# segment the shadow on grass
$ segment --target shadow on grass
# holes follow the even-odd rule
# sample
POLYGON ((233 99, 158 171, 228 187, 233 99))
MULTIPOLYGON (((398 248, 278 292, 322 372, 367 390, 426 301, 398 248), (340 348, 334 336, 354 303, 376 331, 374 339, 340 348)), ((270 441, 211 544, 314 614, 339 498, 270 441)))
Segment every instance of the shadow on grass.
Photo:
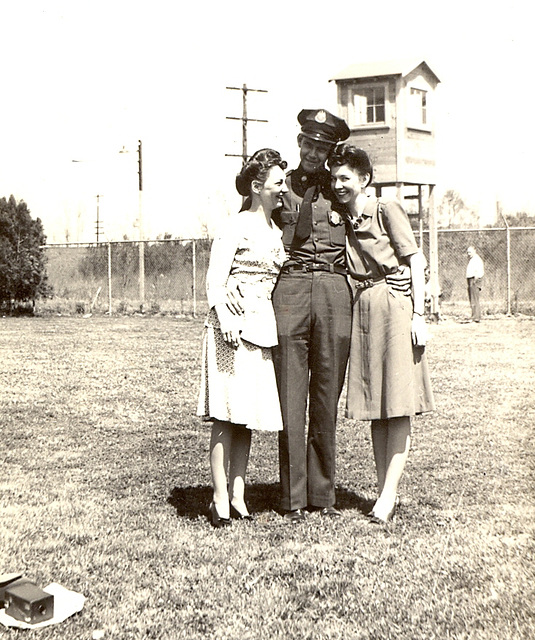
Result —
MULTIPOLYGON (((195 520, 199 515, 207 515, 212 496, 212 486, 198 486, 194 487, 174 487, 166 501, 175 508, 178 517, 184 517, 195 520)), ((271 511, 281 512, 280 506, 280 485, 276 483, 247 484, 246 493, 246 499, 250 511, 255 514, 271 511)), ((350 490, 337 486, 336 493, 336 506, 341 510, 357 509, 365 514, 369 512, 373 505, 373 501, 368 500, 350 490)))
POLYGON ((336 487, 336 503, 338 508, 342 511, 346 510, 357 509, 364 514, 368 514, 376 501, 367 499, 356 493, 343 487, 336 487))
MULTIPOLYGON (((206 515, 208 512, 208 507, 211 501, 213 488, 210 486, 199 486, 195 487, 174 487, 166 501, 176 509, 177 516, 195 519, 200 515, 206 515)), ((251 512, 255 513, 259 513, 278 509, 279 500, 279 485, 275 483, 270 484, 253 484, 247 485, 246 492, 247 503, 251 512)))

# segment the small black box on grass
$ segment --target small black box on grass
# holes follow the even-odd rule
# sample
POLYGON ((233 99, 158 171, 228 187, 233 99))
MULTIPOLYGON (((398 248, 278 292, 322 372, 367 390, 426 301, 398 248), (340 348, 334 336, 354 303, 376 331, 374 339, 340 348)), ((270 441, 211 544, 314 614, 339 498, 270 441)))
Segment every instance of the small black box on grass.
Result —
POLYGON ((54 596, 44 591, 31 582, 26 582, 6 588, 4 597, 5 601, 5 613, 14 618, 30 624, 34 624, 48 620, 53 617, 54 609, 54 596))
POLYGON ((4 600, 5 590, 9 587, 21 584, 25 582, 31 582, 26 578, 22 577, 22 574, 18 573, 0 574, 0 608, 4 608, 4 600))

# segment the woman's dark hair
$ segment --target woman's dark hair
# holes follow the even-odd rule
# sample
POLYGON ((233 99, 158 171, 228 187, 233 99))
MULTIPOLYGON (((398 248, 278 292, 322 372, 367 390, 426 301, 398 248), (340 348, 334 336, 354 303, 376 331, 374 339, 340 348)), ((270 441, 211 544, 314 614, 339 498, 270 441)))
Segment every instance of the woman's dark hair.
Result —
POLYGON ((336 166, 348 165, 361 176, 369 175, 367 186, 372 182, 373 176, 373 168, 369 156, 364 150, 347 143, 341 143, 335 147, 328 160, 328 164, 331 169, 336 166))
POLYGON ((243 166, 241 171, 236 177, 236 187, 239 194, 245 197, 250 196, 251 192, 251 185, 254 180, 264 184, 270 169, 274 166, 278 166, 285 171, 287 163, 283 160, 278 152, 272 149, 266 148, 255 152, 243 166))

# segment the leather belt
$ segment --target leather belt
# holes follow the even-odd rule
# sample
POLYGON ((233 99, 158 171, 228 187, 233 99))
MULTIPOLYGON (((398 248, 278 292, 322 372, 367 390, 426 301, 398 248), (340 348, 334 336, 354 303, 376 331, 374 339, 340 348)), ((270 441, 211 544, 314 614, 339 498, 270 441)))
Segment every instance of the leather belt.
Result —
POLYGON ((302 272, 314 272, 319 271, 324 272, 335 273, 341 275, 347 275, 347 271, 345 267, 339 265, 316 263, 295 263, 297 264, 284 265, 281 270, 282 273, 302 272))
POLYGON ((374 279, 372 278, 364 280, 353 280, 353 284, 357 290, 370 288, 378 284, 387 282, 384 277, 374 279))

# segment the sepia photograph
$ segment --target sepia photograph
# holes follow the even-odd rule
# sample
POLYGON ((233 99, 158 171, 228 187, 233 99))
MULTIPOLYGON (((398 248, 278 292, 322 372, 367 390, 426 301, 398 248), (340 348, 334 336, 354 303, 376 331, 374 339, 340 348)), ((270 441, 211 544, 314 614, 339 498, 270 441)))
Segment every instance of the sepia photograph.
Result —
POLYGON ((502 6, 416 0, 375 4, 230 0, 225 3, 28 0, 0 6, 3 98, 0 110, 0 566, 0 637, 51 640, 527 640, 535 637, 535 194, 532 189, 533 159, 532 12, 524 0, 502 6))

